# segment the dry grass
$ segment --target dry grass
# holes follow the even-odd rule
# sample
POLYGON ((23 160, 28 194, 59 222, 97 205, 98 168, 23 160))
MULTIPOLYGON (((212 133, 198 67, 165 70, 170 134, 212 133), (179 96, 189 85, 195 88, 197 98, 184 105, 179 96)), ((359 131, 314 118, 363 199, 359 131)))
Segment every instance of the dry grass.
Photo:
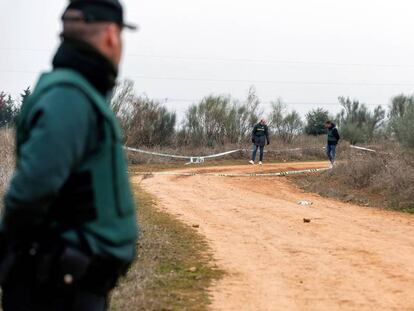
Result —
POLYGON ((133 311, 140 310, 206 310, 210 300, 207 291, 213 280, 220 278, 223 273, 214 266, 206 241, 193 228, 186 226, 170 215, 156 208, 156 203, 152 197, 139 188, 134 190, 139 204, 138 214, 141 231, 141 235, 138 247, 138 258, 127 276, 113 293, 111 310, 133 311))
MULTIPOLYGON (((319 160, 325 158, 325 152, 323 149, 326 143, 326 136, 299 136, 293 143, 286 143, 276 137, 271 139, 271 145, 265 147, 265 161, 279 162, 288 161, 296 161, 319 160), (303 150, 292 150, 300 147, 303 150)), ((244 150, 221 158, 217 158, 218 161, 244 161, 251 157, 252 144, 237 145, 233 144, 228 144, 219 147, 211 148, 202 147, 196 148, 187 147, 175 148, 155 148, 148 150, 145 148, 140 148, 148 151, 169 154, 191 156, 202 156, 220 153, 226 151, 238 149, 244 150)), ((141 154, 129 151, 128 155, 131 164, 140 164, 151 165, 158 164, 173 165, 179 163, 184 163, 188 160, 182 159, 177 159, 141 154)), ((342 144, 341 149, 348 149, 348 144, 342 144)), ((209 162, 213 162, 211 159, 209 162)))
POLYGON ((333 170, 319 175, 307 176, 304 178, 297 177, 293 179, 297 184, 306 190, 319 193, 322 195, 341 199, 345 201, 350 201, 368 206, 375 206, 389 208, 402 211, 410 212, 414 212, 414 164, 414 155, 413 151, 403 150, 397 150, 394 145, 394 150, 383 150, 383 153, 372 154, 362 152, 348 151, 344 156, 344 160, 333 170))
POLYGON ((383 192, 387 199, 387 206, 397 209, 410 212, 414 212, 414 151, 408 152, 408 151, 395 156, 394 156, 386 162, 382 170, 373 176, 371 182, 371 189, 379 193, 383 192))
POLYGON ((0 197, 2 198, 8 184, 14 168, 14 132, 9 129, 0 129, 0 189, 0 197))

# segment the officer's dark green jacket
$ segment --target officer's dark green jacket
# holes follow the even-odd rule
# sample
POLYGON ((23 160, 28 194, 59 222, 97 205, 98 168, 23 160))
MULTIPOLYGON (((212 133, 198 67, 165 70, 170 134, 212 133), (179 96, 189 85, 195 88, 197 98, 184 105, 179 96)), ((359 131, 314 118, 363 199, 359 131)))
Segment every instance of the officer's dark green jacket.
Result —
POLYGON ((263 146, 266 144, 266 140, 268 144, 270 143, 269 136, 268 126, 264 124, 259 123, 255 125, 252 132, 252 142, 256 145, 263 146))
POLYGON ((134 258, 138 230, 136 223, 135 206, 132 198, 122 144, 121 130, 104 96, 76 70, 61 68, 41 77, 33 93, 23 105, 17 128, 17 156, 16 171, 5 199, 5 210, 2 224, 7 231, 26 236, 35 235, 37 229, 49 226, 58 231, 67 243, 79 246, 86 243, 93 255, 113 257, 129 263, 134 258))

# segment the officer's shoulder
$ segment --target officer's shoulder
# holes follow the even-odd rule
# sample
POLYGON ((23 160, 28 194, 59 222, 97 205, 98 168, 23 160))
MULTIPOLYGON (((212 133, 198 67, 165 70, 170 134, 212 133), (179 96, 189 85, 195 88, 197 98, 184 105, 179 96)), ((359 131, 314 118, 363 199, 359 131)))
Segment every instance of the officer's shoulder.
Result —
POLYGON ((38 109, 45 110, 50 110, 55 111, 60 110, 76 112, 92 112, 92 108, 91 103, 89 99, 86 94, 74 86, 68 85, 61 85, 52 88, 47 91, 40 97, 36 106, 38 109))
POLYGON ((54 123, 60 120, 59 122, 64 122, 68 124, 75 122, 78 123, 82 122, 85 123, 96 122, 96 113, 92 104, 86 94, 85 94, 80 90, 73 86, 67 85, 60 85, 52 88, 48 90, 39 97, 30 112, 27 119, 28 123, 30 124, 41 115, 43 116, 44 120, 48 120, 49 123, 54 123))

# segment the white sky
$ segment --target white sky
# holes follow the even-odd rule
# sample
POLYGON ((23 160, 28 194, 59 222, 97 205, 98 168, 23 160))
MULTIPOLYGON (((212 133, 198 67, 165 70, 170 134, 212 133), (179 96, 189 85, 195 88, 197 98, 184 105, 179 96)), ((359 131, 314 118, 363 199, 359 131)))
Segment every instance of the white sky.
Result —
MULTIPOLYGON (((379 104, 386 105, 392 96, 402 92, 411 94, 414 87, 414 20, 413 16, 414 4, 413 0, 349 0, 345 1, 329 0, 254 0, 125 0, 128 19, 141 25, 139 33, 125 33, 126 50, 120 77, 134 79, 137 93, 145 93, 152 98, 163 99, 168 98, 167 106, 180 113, 193 101, 211 93, 218 94, 230 94, 234 97, 244 98, 250 85, 255 85, 259 95, 265 104, 280 97, 288 104, 290 109, 296 109, 303 114, 309 109, 321 106, 337 113, 337 96, 349 96, 373 106, 379 104)), ((0 0, 0 89, 16 95, 24 88, 34 83, 39 73, 50 68, 50 60, 58 44, 59 18, 67 2, 63 0, 0 0)))

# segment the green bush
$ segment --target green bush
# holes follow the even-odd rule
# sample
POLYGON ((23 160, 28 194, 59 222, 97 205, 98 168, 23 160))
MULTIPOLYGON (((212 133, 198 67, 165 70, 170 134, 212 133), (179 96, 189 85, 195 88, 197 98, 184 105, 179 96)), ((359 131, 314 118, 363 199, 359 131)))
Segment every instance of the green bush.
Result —
POLYGON ((176 114, 169 111, 161 104, 144 96, 139 97, 134 95, 133 84, 131 81, 126 81, 115 90, 112 102, 112 107, 119 120, 124 131, 126 143, 129 146, 139 147, 140 146, 150 147, 161 146, 167 146, 173 143, 175 136, 176 114))
POLYGON ((232 100, 231 96, 219 96, 211 95, 203 98, 201 102, 190 106, 186 113, 182 128, 178 131, 177 138, 180 145, 190 145, 194 147, 204 146, 209 147, 214 147, 218 145, 223 145, 227 143, 234 144, 241 144, 249 140, 253 126, 258 122, 260 111, 259 107, 260 103, 258 99, 254 88, 250 88, 247 99, 244 103, 232 100))
POLYGON ((305 133, 309 135, 321 135, 326 133, 326 130, 324 126, 326 121, 330 119, 328 111, 322 108, 318 108, 312 110, 306 114, 306 120, 305 133))
POLYGON ((14 125, 14 122, 18 113, 18 109, 15 104, 15 100, 9 95, 1 91, 0 96, 0 128, 6 127, 10 127, 14 125))
POLYGON ((270 121, 269 125, 271 132, 278 137, 285 143, 291 143, 301 134, 303 127, 303 123, 299 114, 299 113, 294 110, 290 112, 287 111, 287 107, 282 101, 278 100, 277 102, 272 103, 272 110, 268 120, 270 121))
POLYGON ((349 141, 351 144, 364 143, 371 141, 374 137, 375 133, 382 127, 385 116, 385 111, 381 106, 377 106, 373 112, 369 111, 366 105, 362 104, 358 101, 343 97, 339 97, 339 101, 343 108, 341 112, 337 116, 337 122, 342 134, 342 138, 349 141))
POLYGON ((410 148, 414 148, 414 97, 412 96, 399 95, 393 98, 390 106, 389 119, 389 124, 388 128, 392 135, 394 135, 399 142, 406 147, 410 148))

